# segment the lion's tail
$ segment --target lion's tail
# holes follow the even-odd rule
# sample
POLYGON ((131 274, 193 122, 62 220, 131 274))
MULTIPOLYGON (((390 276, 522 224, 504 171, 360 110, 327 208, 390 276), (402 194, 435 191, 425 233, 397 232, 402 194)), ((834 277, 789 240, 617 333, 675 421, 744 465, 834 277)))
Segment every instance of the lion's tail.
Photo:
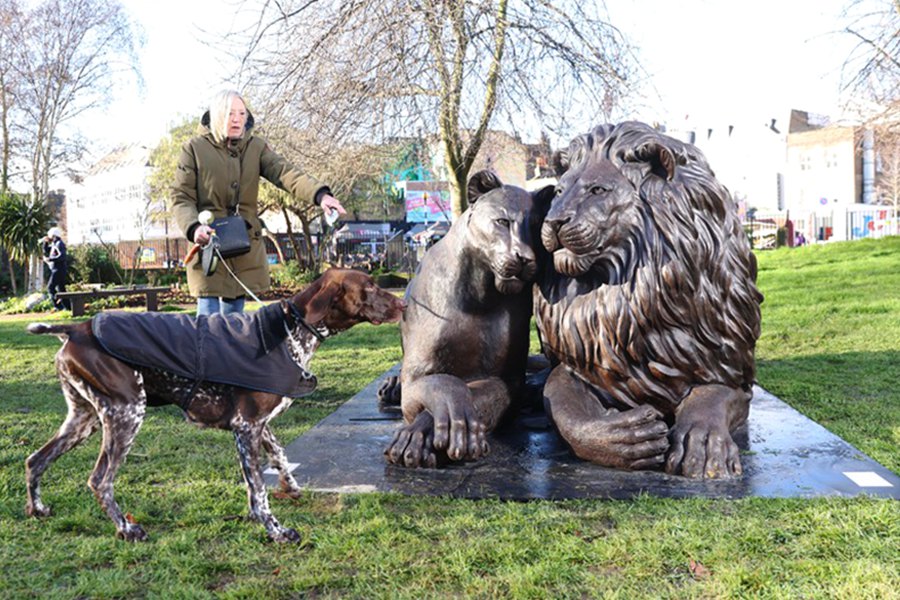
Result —
POLYGON ((49 325, 44 323, 31 323, 26 328, 27 331, 32 334, 43 335, 51 334, 56 335, 62 338, 68 337, 73 326, 72 324, 49 325))

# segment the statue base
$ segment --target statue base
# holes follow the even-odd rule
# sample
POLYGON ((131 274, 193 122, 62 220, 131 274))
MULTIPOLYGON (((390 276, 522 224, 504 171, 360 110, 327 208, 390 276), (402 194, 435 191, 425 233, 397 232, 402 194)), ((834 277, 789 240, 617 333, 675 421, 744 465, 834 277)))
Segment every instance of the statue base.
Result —
MULTIPOLYGON (((717 498, 851 496, 864 495, 900 499, 900 477, 758 386, 754 390, 748 422, 734 437, 742 451, 743 476, 728 480, 694 480, 653 471, 628 472, 610 469, 582 461, 571 453, 541 411, 523 412, 490 436, 491 454, 477 462, 452 464, 438 469, 409 469, 388 464, 382 456, 399 423, 400 416, 379 412, 377 391, 384 378, 399 373, 399 364, 376 380, 326 418, 286 447, 286 454, 298 483, 307 490, 344 493, 378 492, 517 500, 592 498, 627 499, 642 494, 676 498, 699 497, 717 498)), ((265 472, 268 485, 277 485, 277 477, 271 469, 265 472)))

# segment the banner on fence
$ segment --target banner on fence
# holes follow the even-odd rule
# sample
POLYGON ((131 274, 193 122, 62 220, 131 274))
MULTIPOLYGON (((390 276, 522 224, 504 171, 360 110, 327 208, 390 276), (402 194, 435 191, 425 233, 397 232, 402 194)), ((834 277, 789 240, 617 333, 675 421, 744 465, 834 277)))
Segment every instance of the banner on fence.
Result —
POLYGON ((430 223, 438 221, 451 221, 451 211, 449 191, 446 182, 428 181, 401 181, 396 184, 399 189, 403 190, 404 194, 406 213, 406 222, 411 223, 430 223))

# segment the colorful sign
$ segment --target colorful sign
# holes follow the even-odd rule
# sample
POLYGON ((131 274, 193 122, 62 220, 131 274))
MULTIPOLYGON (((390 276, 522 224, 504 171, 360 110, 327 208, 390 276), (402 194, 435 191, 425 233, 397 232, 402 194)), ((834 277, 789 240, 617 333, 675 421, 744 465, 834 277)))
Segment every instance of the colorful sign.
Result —
POLYGON ((439 221, 451 221, 451 212, 449 191, 426 190, 411 190, 407 189, 405 193, 406 218, 407 222, 429 223, 439 221))

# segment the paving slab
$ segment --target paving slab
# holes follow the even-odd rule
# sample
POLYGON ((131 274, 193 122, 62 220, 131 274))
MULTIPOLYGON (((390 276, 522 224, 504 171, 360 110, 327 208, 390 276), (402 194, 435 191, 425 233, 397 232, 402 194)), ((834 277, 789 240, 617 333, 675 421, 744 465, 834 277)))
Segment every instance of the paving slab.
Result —
MULTIPOLYGON (((285 448, 297 483, 309 490, 349 493, 380 492, 472 498, 495 498, 511 500, 592 498, 628 499, 643 494, 674 498, 703 497, 709 498, 854 496, 863 495, 900 499, 900 477, 760 387, 755 387, 748 422, 734 437, 742 451, 743 476, 723 481, 696 481, 659 472, 624 472, 587 463, 572 455, 540 410, 524 410, 513 421, 490 435, 491 453, 483 460, 432 469, 410 469, 389 465, 382 455, 400 422, 400 416, 379 412, 377 390, 384 378, 400 373, 398 364, 285 448)), ((265 473, 269 485, 275 485, 278 479, 270 469, 265 473)))

